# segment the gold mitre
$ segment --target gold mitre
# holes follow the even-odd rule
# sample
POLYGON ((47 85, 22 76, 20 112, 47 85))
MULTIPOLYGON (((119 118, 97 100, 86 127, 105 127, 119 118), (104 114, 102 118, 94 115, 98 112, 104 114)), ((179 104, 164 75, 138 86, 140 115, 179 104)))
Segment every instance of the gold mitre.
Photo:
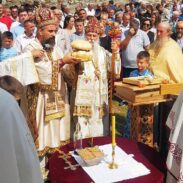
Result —
POLYGON ((55 25, 57 24, 57 20, 56 18, 50 9, 46 8, 44 8, 40 6, 40 7, 36 9, 36 17, 37 27, 40 28, 41 28, 48 25, 55 25))

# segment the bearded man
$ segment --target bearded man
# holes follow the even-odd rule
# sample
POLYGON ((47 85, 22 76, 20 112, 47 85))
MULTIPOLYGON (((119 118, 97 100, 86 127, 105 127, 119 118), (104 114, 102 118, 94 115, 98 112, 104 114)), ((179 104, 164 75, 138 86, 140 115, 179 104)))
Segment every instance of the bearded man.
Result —
POLYGON ((55 46, 56 20, 49 9, 39 8, 37 14, 37 38, 30 43, 24 50, 25 53, 21 55, 6 61, 4 64, 0 64, 0 71, 1 75, 9 74, 15 77, 25 85, 28 85, 25 99, 22 99, 22 108, 25 114, 37 148, 39 155, 43 156, 52 148, 56 148, 63 144, 70 139, 70 117, 69 106, 67 96, 67 91, 66 84, 63 79, 62 72, 64 69, 63 65, 67 63, 74 63, 78 61, 72 58, 69 54, 63 57, 62 52, 59 48, 55 46))
POLYGON ((176 32, 173 34, 172 34, 171 38, 172 36, 172 40, 173 38, 179 45, 183 53, 183 21, 178 21, 176 25, 176 32))
MULTIPOLYGON (((86 40, 92 44, 92 53, 93 57, 90 61, 86 62, 81 62, 77 81, 76 94, 73 114, 76 125, 81 132, 83 138, 101 136, 109 134, 108 101, 108 78, 107 76, 108 72, 108 68, 110 68, 111 54, 99 45, 99 41, 100 25, 96 18, 91 18, 88 23, 85 30, 86 36, 86 40)), ((112 41, 111 49, 116 52, 115 59, 115 72, 119 77, 121 65, 119 53, 119 50, 115 41, 112 41)))
POLYGON ((150 68, 155 76, 159 77, 163 79, 167 80, 172 83, 183 83, 183 71, 182 73, 183 67, 183 58, 182 51, 179 46, 175 41, 170 38, 171 30, 170 26, 167 22, 163 22, 157 25, 157 40, 152 43, 149 50, 150 56, 150 68))
POLYGON ((47 147, 52 148, 58 147, 65 141, 70 139, 70 119, 69 106, 68 102, 67 95, 66 83, 64 82, 62 74, 59 68, 59 64, 72 63, 77 62, 69 55, 63 57, 62 50, 58 47, 55 46, 55 36, 57 29, 56 25, 57 21, 51 14, 50 18, 44 18, 51 13, 49 9, 41 9, 37 11, 37 21, 38 23, 37 38, 26 47, 24 52, 34 51, 33 50, 39 51, 38 55, 34 59, 36 69, 39 79, 39 84, 28 87, 27 93, 28 95, 27 99, 28 99, 29 114, 29 118, 32 123, 30 124, 36 124, 32 121, 36 120, 38 129, 38 137, 36 142, 38 142, 37 146, 39 151, 43 154, 47 151, 47 147))

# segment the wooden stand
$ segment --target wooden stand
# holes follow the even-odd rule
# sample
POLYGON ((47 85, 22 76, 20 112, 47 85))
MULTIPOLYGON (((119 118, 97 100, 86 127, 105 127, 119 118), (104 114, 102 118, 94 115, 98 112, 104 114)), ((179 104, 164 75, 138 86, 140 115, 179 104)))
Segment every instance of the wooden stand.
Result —
POLYGON ((129 104, 129 108, 131 111, 131 138, 138 141, 146 144, 152 147, 154 146, 153 141, 153 135, 154 109, 154 105, 157 103, 164 102, 172 100, 170 94, 178 95, 181 89, 183 89, 183 85, 181 84, 171 84, 163 85, 159 84, 153 85, 149 85, 142 88, 133 85, 127 84, 125 84, 120 81, 119 82, 115 82, 116 94, 116 95, 122 99, 127 101, 129 104))
POLYGON ((129 105, 129 109, 131 110, 131 114, 130 118, 131 124, 131 139, 136 140, 139 142, 141 142, 153 147, 153 118, 154 108, 154 104, 146 104, 148 105, 143 105, 135 106, 129 105))
POLYGON ((121 98, 125 100, 129 103, 134 106, 136 105, 151 104, 159 102, 164 102, 169 98, 167 94, 165 95, 161 95, 160 90, 160 85, 149 85, 142 88, 140 88, 140 87, 128 84, 125 84, 119 81, 120 82, 115 82, 116 91, 116 95, 121 98))

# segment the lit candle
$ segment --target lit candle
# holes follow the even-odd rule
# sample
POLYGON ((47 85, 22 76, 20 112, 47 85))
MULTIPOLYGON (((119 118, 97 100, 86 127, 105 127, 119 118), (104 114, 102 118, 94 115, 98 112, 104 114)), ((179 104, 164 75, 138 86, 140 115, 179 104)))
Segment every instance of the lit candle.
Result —
POLYGON ((112 116, 112 145, 116 145, 115 136, 115 116, 112 116))

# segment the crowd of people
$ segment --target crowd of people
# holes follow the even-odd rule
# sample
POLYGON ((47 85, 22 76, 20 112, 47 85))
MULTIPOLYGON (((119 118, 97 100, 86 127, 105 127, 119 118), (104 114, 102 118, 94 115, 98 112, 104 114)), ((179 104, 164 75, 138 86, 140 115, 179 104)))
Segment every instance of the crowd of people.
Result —
MULTIPOLYGON (((7 82, 6 86, 11 85, 16 86, 12 83, 20 82, 18 94, 19 105, 25 117, 22 117, 21 111, 16 112, 20 115, 21 121, 16 125, 28 124, 29 130, 25 125, 25 133, 30 134, 31 141, 35 140, 32 148, 36 147, 39 157, 41 170, 44 170, 47 155, 53 152, 57 148, 69 142, 72 138, 75 128, 79 126, 79 130, 83 138, 109 135, 109 116, 108 93, 108 84, 112 53, 115 57, 115 76, 123 78, 126 77, 147 75, 159 77, 171 83, 183 83, 183 2, 178 0, 157 2, 153 4, 133 1, 126 4, 116 3, 112 1, 95 4, 89 3, 86 8, 80 3, 77 4, 74 12, 70 10, 68 5, 61 4, 52 6, 48 3, 44 3, 40 5, 30 4, 24 4, 20 6, 13 6, 9 7, 5 4, 0 3, 0 35, 1 39, 0 50, 0 76, 6 76, 3 81, 7 82), (71 43, 76 40, 88 41, 92 46, 91 52, 93 57, 87 62, 82 62, 81 58, 73 57, 72 52, 74 51, 71 43), (114 22, 117 22, 118 27, 121 32, 120 38, 116 39, 110 37, 110 31, 114 22), (16 78, 16 80, 7 77, 6 75, 16 78)), ((14 99, 0 89, 2 96, 2 100, 7 97, 9 101, 14 99)), ((30 180, 30 182, 41 182, 38 170, 34 180, 30 180)), ((0 102, 0 114, 5 109, 6 103, 0 102)), ((0 87, 11 93, 6 87, 1 86, 2 79, 0 77, 0 87)), ((129 137, 129 124, 124 133, 129 137)), ((33 148, 33 154, 29 156, 36 156, 33 148)), ((19 109, 15 105, 15 111, 19 109)), ((37 166, 37 158, 34 165, 37 166)), ((176 175, 176 179, 181 178, 176 175)), ((6 119, 12 121, 13 119, 6 119)))

